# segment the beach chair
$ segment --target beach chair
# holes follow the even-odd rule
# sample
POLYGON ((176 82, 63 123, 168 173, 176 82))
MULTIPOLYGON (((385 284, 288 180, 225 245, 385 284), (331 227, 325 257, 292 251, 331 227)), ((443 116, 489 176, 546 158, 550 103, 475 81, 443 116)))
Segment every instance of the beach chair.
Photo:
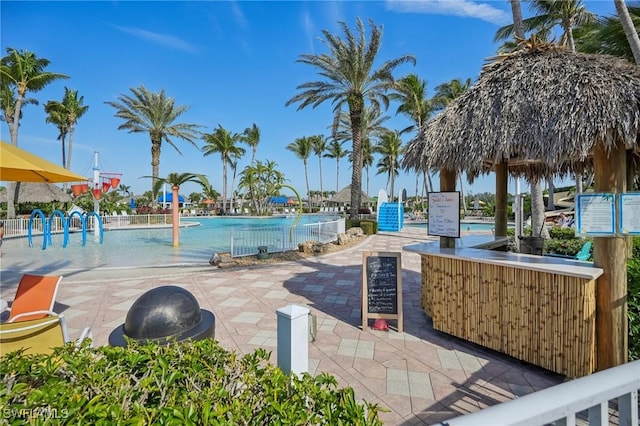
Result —
POLYGON ((48 316, 52 313, 59 284, 63 277, 61 276, 44 276, 24 274, 21 279, 16 292, 10 311, 8 322, 24 321, 43 318, 48 316))
MULTIPOLYGON (((26 354, 48 354, 52 353, 54 348, 62 346, 70 341, 64 316, 55 314, 42 318, 10 323, 0 323, 0 357, 20 349, 24 350, 26 354)), ((76 345, 78 345, 87 338, 92 338, 91 328, 86 327, 76 341, 76 345)))

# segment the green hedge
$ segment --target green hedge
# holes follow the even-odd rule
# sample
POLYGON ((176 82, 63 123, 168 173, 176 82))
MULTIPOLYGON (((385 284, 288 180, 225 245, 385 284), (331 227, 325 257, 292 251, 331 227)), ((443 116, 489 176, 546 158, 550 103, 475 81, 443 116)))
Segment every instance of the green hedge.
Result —
POLYGON ((345 224, 346 229, 349 229, 353 227, 362 227, 364 234, 368 235, 377 234, 378 226, 378 222, 373 220, 367 219, 346 219, 345 224))
POLYGON ((51 355, 26 355, 16 352, 4 356, 0 363, 0 405, 4 416, 9 415, 12 424, 75 424, 98 425, 128 424, 135 425, 165 424, 184 425, 241 425, 304 424, 382 425, 378 415, 378 406, 366 402, 357 403, 352 388, 338 388, 335 378, 325 373, 315 377, 305 374, 300 377, 284 375, 279 368, 268 363, 269 353, 262 349, 243 356, 227 351, 210 338, 202 341, 168 345, 135 345, 125 348, 107 346, 96 348, 84 347, 77 349, 70 345, 58 349, 51 355))

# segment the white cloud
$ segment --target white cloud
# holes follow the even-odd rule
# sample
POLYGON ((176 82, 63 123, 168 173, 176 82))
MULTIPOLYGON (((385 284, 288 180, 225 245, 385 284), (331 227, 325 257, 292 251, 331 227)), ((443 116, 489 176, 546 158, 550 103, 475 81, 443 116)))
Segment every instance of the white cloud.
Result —
POLYGON ((173 36, 156 33, 138 28, 124 27, 114 25, 114 27, 120 31, 144 40, 150 41, 157 44, 193 53, 197 52, 196 48, 187 42, 178 38, 173 36))
POLYGON ((243 30, 247 30, 249 25, 249 23, 244 14, 237 1, 231 1, 230 4, 231 4, 232 12, 235 18, 236 22, 243 30))
POLYGON ((508 13, 489 4, 468 0, 387 0, 386 5, 389 10, 395 11, 401 13, 413 13, 428 14, 447 15, 474 18, 480 19, 498 25, 504 25, 511 22, 511 17, 508 13))

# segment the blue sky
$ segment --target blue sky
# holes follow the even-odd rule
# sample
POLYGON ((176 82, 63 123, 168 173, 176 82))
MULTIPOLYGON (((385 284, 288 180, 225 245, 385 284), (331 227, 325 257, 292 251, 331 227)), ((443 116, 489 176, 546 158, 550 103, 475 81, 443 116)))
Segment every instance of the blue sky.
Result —
MULTIPOLYGON (((150 180, 139 177, 152 175, 149 135, 116 130, 121 121, 114 116, 114 108, 104 103, 143 85, 153 92, 163 90, 179 104, 190 106, 180 121, 202 125, 205 132, 212 132, 218 125, 237 133, 256 122, 262 133, 256 158, 272 160, 301 193, 306 193, 302 161, 284 147, 301 136, 328 134, 333 115, 330 104, 297 111, 297 105, 285 106, 286 101, 298 93, 296 85, 319 79, 314 68, 295 62, 301 54, 318 54, 328 52, 320 40, 322 29, 342 35, 337 22, 344 21, 355 32, 356 16, 383 26, 382 46, 377 63, 406 54, 415 55, 418 64, 398 67, 396 78, 414 72, 427 81, 428 97, 433 95, 435 86, 455 78, 476 80, 486 58, 495 54, 498 45, 492 42, 496 29, 512 21, 508 0, 340 1, 250 1, 138 2, 128 1, 64 2, 2 1, 0 5, 0 46, 4 55, 7 47, 28 50, 51 61, 48 70, 71 76, 66 80, 58 80, 40 92, 30 94, 41 104, 25 106, 19 132, 18 146, 60 164, 62 155, 56 127, 45 122, 44 104, 49 100, 62 100, 65 86, 78 91, 90 109, 79 121, 75 131, 71 170, 92 177, 93 152, 99 152, 101 171, 122 173, 122 182, 138 194, 150 189, 150 180)), ((160 160, 160 177, 175 172, 204 173, 216 189, 222 193, 222 168, 219 155, 204 157, 200 151, 184 141, 174 140, 183 155, 164 142, 160 160)), ((336 160, 322 159, 323 190, 336 190, 336 160)), ((615 15, 613 0, 585 1, 587 8, 598 15, 615 15)), ((494 192, 493 174, 465 186, 465 190, 494 192)), ((400 130, 410 124, 405 117, 395 115, 397 104, 390 105, 388 127, 400 130)), ((309 158, 309 179, 311 190, 320 190, 317 156, 309 158)), ((376 175, 373 167, 370 172, 369 193, 373 195, 386 186, 386 175, 376 175)), ((402 172, 394 187, 405 188, 411 196, 415 192, 415 176, 402 172)), ((338 188, 351 182, 351 170, 346 157, 340 163, 338 188)), ((11 141, 6 123, 0 123, 0 138, 11 141)), ((182 195, 200 190, 194 183, 181 188, 182 195)), ((249 150, 237 170, 250 163, 249 150)), ((530 15, 523 3, 525 17, 530 15)), ((362 179, 366 191, 366 173, 362 179)))

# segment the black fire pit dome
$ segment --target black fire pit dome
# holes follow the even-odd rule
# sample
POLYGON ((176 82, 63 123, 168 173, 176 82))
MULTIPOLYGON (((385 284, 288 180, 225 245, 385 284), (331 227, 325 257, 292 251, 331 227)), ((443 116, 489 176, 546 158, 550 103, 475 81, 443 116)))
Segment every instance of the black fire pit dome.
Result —
POLYGON ((213 338, 215 333, 215 318, 212 312, 200 308, 198 301, 189 291, 177 286, 162 286, 150 290, 140 296, 133 304, 128 312, 124 323, 111 332, 108 343, 113 346, 127 346, 125 336, 141 343, 152 341, 160 343, 168 343, 172 341, 199 340, 206 338, 213 338))

